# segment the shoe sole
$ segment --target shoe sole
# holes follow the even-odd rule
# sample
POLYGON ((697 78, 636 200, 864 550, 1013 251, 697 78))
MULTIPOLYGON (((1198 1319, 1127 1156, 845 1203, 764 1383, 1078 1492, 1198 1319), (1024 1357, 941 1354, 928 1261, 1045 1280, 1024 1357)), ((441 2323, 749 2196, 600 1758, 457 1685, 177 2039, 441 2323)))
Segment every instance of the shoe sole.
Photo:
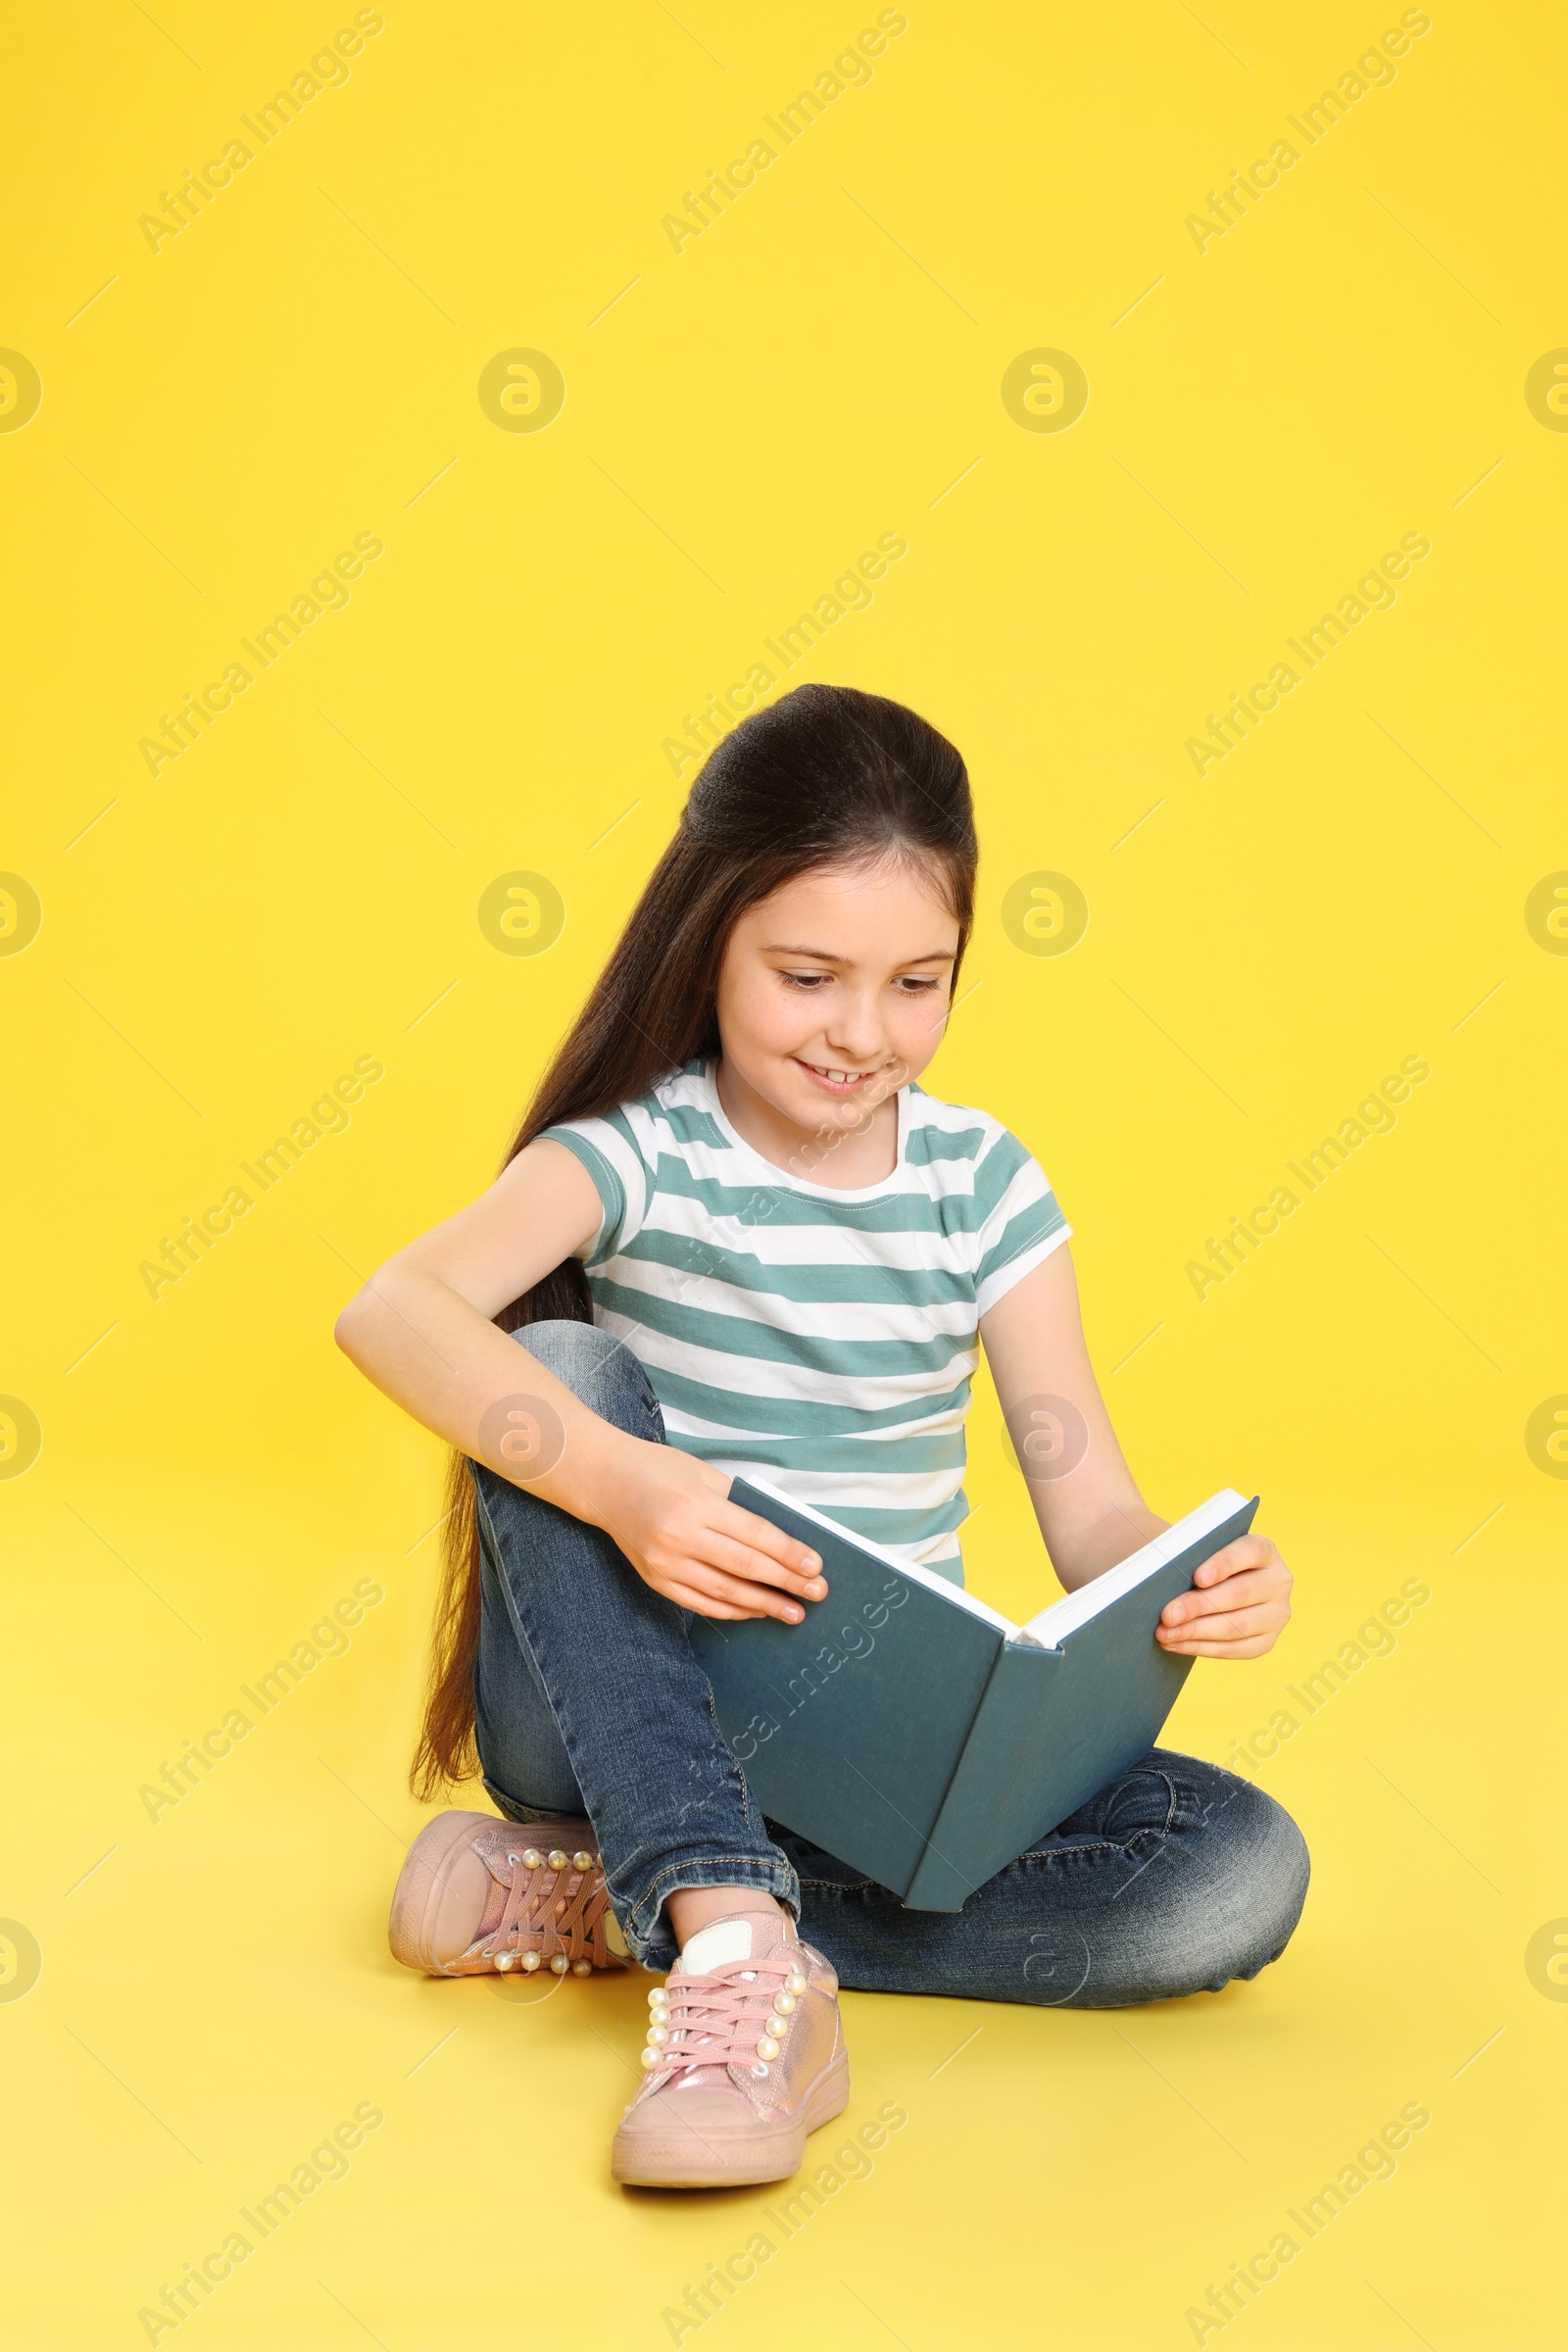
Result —
POLYGON ((787 2139, 770 2137, 760 2145, 736 2141, 730 2154, 722 2141, 706 2143, 694 2138, 637 2149, 624 2146, 618 2132, 612 2153, 611 2178, 622 2185, 680 2188, 724 2187, 763 2184, 792 2178, 804 2165, 807 2136, 842 2114, 851 2099, 847 2051, 841 2050, 810 2089, 798 2127, 787 2139))

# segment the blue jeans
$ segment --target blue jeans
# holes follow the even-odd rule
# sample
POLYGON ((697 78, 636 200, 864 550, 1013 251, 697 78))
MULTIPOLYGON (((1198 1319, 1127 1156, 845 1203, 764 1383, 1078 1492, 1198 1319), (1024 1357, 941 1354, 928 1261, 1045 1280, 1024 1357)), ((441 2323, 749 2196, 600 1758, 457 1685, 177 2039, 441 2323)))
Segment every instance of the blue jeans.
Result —
MULTIPOLYGON (((780 1898, 850 1987, 1099 2009, 1220 1988, 1278 1958, 1298 1919, 1309 1874, 1306 1847, 1293 1820, 1266 1793, 1216 1766, 1157 1747, 976 1891, 956 1915, 917 1911, 836 1858, 760 1816, 716 1724, 710 1688, 688 1643, 688 1615, 648 1587, 606 1533, 475 1465, 481 1548, 482 1633, 475 1676, 478 1747, 487 1789, 505 1816, 520 1822, 586 1814, 594 1827, 615 1914, 632 1954, 653 1969, 671 1966, 676 1948, 662 1905, 673 1889, 716 1886, 753 1887, 780 1898)), ((643 1366, 626 1347, 592 1325, 557 1320, 528 1326, 517 1339, 598 1415, 636 1437, 664 1443, 662 1416, 643 1366)))

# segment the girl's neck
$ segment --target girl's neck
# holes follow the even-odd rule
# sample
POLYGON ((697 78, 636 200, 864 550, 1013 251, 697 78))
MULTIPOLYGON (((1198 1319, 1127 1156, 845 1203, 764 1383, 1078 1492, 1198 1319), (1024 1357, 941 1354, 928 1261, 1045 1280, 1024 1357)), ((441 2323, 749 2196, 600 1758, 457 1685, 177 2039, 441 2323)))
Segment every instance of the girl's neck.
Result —
POLYGON ((859 1191, 889 1179, 897 1169, 899 1150, 899 1108, 896 1089, 875 1106, 862 1105, 841 1125, 828 1116, 814 1130, 799 1127, 730 1066, 721 1054, 713 1065, 713 1080, 722 1111, 737 1134, 762 1158, 799 1179, 830 1189, 859 1191))

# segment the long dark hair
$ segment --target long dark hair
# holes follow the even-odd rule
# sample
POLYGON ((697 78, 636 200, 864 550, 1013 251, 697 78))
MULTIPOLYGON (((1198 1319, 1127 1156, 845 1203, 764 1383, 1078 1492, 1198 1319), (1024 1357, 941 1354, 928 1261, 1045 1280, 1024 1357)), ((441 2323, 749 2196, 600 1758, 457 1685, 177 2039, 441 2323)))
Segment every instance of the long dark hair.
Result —
MULTIPOLYGON (((601 1115, 644 1094, 698 1055, 717 1054, 716 984, 731 930, 746 910, 808 869, 891 856, 917 858, 933 870, 960 929, 954 983, 971 931, 977 847, 967 773, 958 752, 934 727, 901 704, 850 688, 808 683, 745 718, 710 752, 692 786, 677 831, 651 877, 599 979, 537 1088, 503 1164, 554 1122, 601 1115)), ((466 1456, 456 1453, 449 1469, 444 1560, 425 1714, 410 1777, 415 1793, 427 1799, 475 1772, 473 1670, 480 1626, 479 1560, 474 1494, 466 1456)), ((548 1319, 594 1319, 583 1267, 568 1258, 494 1318, 509 1332, 548 1319)))

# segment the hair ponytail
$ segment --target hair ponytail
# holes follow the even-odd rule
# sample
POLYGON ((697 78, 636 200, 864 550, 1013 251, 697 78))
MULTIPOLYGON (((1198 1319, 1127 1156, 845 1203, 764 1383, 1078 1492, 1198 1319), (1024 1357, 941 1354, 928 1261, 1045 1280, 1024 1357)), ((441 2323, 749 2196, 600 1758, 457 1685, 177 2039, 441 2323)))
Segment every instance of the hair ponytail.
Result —
MULTIPOLYGON (((977 848, 967 774, 959 754, 938 731, 902 704, 849 688, 808 683, 742 720, 710 754, 692 787, 676 832, 648 882, 608 962, 536 1090, 503 1164, 553 1123, 601 1115, 647 1093, 698 1055, 717 1054, 716 984, 731 930, 745 910, 809 868, 902 857, 933 867, 960 930, 954 983, 971 931, 977 848)), ((479 1558, 474 1491, 467 1458, 456 1452, 449 1470, 443 1566, 425 1715, 410 1775, 415 1793, 428 1799, 475 1772, 473 1670, 480 1628, 479 1558)), ((548 1319, 593 1320, 582 1264, 568 1258, 494 1318, 508 1332, 548 1319)))

